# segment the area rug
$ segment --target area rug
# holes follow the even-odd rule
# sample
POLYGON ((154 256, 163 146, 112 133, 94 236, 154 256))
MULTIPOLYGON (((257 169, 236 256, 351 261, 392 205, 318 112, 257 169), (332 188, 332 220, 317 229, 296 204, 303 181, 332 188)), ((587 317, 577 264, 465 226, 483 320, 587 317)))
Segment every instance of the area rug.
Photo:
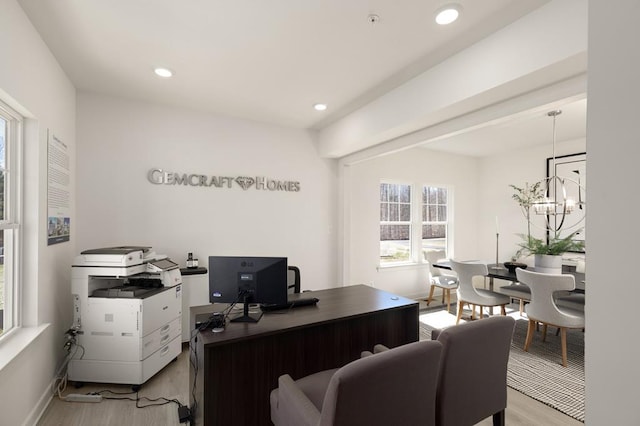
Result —
MULTIPOLYGON (((516 323, 508 366, 507 385, 512 388, 526 395, 560 411, 575 419, 584 422, 584 390, 585 386, 584 361, 584 333, 579 330, 569 330, 567 334, 568 368, 562 367, 561 358, 560 337, 555 335, 555 329, 549 327, 546 342, 542 342, 540 333, 536 333, 528 353, 523 350, 528 320, 520 317, 517 311, 510 314, 516 319, 516 323)), ((420 340, 430 339, 431 330, 435 328, 444 328, 455 324, 455 316, 444 311, 422 313, 420 317, 420 340)))

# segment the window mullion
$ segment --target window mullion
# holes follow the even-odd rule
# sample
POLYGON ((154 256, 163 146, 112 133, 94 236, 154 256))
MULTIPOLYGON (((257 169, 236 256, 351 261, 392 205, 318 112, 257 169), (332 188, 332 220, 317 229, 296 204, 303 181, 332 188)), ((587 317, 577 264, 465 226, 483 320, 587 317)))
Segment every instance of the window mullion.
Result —
POLYGON ((421 248, 424 250, 443 250, 448 257, 449 235, 448 230, 450 214, 449 207, 449 196, 447 187, 433 187, 425 185, 422 191, 425 196, 421 203, 424 207, 427 217, 421 217, 421 227, 425 227, 426 236, 423 232, 421 235, 421 248))
POLYGON ((424 263, 424 257, 422 254, 422 244, 421 207, 422 201, 421 192, 417 190, 419 185, 413 185, 412 190, 413 196, 411 200, 412 204, 411 209, 411 238, 412 258, 415 263, 424 263))
POLYGON ((412 258, 413 247, 412 224, 413 213, 412 208, 413 190, 411 185, 399 183, 380 182, 380 208, 381 215, 379 223, 380 241, 379 261, 381 265, 389 265, 410 262, 412 258))

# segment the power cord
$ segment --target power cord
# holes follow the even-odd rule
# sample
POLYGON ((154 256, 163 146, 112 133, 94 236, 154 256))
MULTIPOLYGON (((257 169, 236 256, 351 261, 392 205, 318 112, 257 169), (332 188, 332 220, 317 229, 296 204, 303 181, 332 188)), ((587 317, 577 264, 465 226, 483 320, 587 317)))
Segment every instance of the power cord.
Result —
MULTIPOLYGON (((207 320, 191 331, 190 341, 189 345, 190 349, 190 364, 194 374, 193 384, 191 394, 193 402, 190 409, 190 418, 193 423, 193 415, 196 411, 197 407, 196 387, 198 371, 198 358, 197 345, 198 333, 203 331, 210 327, 211 325, 216 319, 217 312, 215 312, 209 316, 207 320)), ((241 299, 242 295, 238 295, 238 299, 227 307, 222 313, 223 321, 222 319, 223 324, 226 324, 229 315, 232 311, 234 307, 241 299)))
POLYGON ((179 400, 162 397, 154 398, 139 396, 139 391, 119 392, 106 389, 104 390, 88 393, 88 395, 100 395, 103 399, 110 400, 127 400, 136 402, 136 408, 145 408, 164 405, 174 403, 178 405, 178 407, 185 407, 179 400), (146 401, 150 402, 149 404, 141 405, 140 401, 146 401), (135 398, 127 395, 135 394, 135 398), (109 394, 114 395, 116 396, 109 396, 109 394))
POLYGON ((77 354, 79 350, 83 350, 80 356, 81 359, 84 355, 85 349, 77 341, 78 330, 75 328, 71 328, 64 333, 65 340, 63 347, 66 352, 66 354, 59 367, 56 373, 56 377, 52 386, 53 393, 61 399, 65 399, 62 395, 66 388, 68 381, 68 364, 77 354))
POLYGON ((179 400, 162 397, 155 398, 143 397, 139 396, 139 391, 123 392, 118 392, 106 389, 104 390, 88 393, 87 396, 96 396, 108 400, 122 400, 135 401, 136 405, 136 408, 146 408, 166 405, 173 403, 177 404, 178 408, 179 423, 192 422, 191 412, 188 406, 182 404, 179 400), (140 401, 148 401, 149 403, 142 405, 140 401), (135 394, 135 397, 128 396, 135 394))
POLYGON ((71 394, 63 396, 65 390, 68 382, 68 362, 75 357, 81 349, 80 360, 84 357, 85 351, 84 347, 77 342, 77 335, 79 330, 72 328, 65 332, 65 341, 63 347, 67 353, 58 370, 56 376, 53 386, 54 393, 62 400, 69 402, 99 402, 103 399, 120 400, 128 400, 136 402, 136 408, 145 408, 164 405, 174 403, 178 405, 178 415, 180 423, 192 422, 192 416, 188 406, 182 404, 179 400, 162 397, 156 398, 140 397, 138 391, 124 392, 118 392, 110 390, 104 390, 82 394, 71 394), (149 404, 141 405, 140 401, 146 401, 150 402, 149 404), (135 398, 127 396, 125 396, 135 394, 135 398), (117 396, 112 396, 104 395, 105 393, 117 396))

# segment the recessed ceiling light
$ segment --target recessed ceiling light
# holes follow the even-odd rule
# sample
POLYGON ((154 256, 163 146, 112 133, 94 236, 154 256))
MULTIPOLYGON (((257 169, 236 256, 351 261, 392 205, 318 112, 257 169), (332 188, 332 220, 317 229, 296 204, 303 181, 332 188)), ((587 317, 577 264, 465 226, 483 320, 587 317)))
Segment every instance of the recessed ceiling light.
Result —
POLYGON ((437 10, 435 20, 437 24, 443 25, 447 25, 452 23, 457 20, 460 14, 461 10, 461 6, 458 4, 450 4, 437 10))
POLYGON ((170 70, 166 68, 155 68, 154 70, 155 74, 161 77, 168 78, 172 76, 173 74, 174 73, 170 70))
POLYGON ((323 111, 327 109, 327 105, 323 103, 317 103, 313 105, 313 108, 318 111, 323 111))

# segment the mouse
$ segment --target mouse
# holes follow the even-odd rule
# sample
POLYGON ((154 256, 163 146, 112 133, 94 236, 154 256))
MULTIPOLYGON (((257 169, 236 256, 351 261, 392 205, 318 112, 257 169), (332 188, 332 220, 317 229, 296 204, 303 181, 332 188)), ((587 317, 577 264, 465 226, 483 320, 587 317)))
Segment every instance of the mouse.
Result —
POLYGON ((212 332, 217 333, 223 332, 225 329, 221 327, 214 327, 213 329, 212 327, 212 332))

